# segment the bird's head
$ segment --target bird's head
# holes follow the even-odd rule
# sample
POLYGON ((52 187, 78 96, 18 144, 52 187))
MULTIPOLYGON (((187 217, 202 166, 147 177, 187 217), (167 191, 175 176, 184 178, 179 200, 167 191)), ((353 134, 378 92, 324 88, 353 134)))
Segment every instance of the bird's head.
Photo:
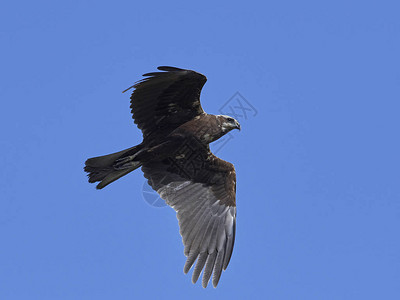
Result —
POLYGON ((218 117, 220 124, 221 130, 222 130, 224 134, 234 129, 238 129, 240 132, 241 126, 240 128, 240 123, 235 119, 231 117, 224 115, 219 115, 218 117))

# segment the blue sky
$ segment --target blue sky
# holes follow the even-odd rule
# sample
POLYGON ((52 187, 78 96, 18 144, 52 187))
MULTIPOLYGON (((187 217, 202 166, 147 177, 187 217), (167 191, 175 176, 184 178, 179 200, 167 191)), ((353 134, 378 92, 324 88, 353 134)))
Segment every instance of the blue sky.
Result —
POLYGON ((311 1, 221 2, 47 1, 8 1, 0 10, 1 46, 0 95, 1 99, 0 176, 0 299, 126 299, 183 297, 187 298, 338 299, 400 299, 400 161, 399 122, 400 100, 400 5, 395 1, 311 1), (140 169, 100 191, 88 183, 82 168, 86 158, 118 151, 141 142, 141 134, 131 119, 128 95, 120 92, 161 64, 197 70, 209 77, 202 94, 203 107, 209 113, 218 113, 237 91, 257 112, 239 118, 242 128, 217 152, 220 157, 234 163, 237 171, 237 237, 231 262, 217 289, 195 286, 182 271, 185 259, 174 211, 168 207, 154 207, 145 201, 143 195, 144 180, 140 169))

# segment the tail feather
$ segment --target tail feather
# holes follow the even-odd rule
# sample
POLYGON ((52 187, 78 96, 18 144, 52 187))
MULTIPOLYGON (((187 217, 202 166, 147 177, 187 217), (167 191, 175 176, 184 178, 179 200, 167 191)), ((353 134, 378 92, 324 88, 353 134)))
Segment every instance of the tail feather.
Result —
POLYGON ((137 151, 141 150, 141 145, 136 146, 112 154, 91 158, 86 160, 85 164, 84 171, 88 172, 89 182, 92 183, 100 181, 100 182, 96 187, 97 189, 101 189, 123 176, 140 167, 141 163, 139 162, 131 163, 125 168, 121 168, 121 166, 115 167, 115 161, 122 158, 135 154, 137 151))
POLYGON ((137 168, 129 168, 131 169, 113 171, 106 175, 104 179, 102 179, 100 183, 96 186, 97 189, 101 189, 120 178, 127 174, 136 169, 137 168))

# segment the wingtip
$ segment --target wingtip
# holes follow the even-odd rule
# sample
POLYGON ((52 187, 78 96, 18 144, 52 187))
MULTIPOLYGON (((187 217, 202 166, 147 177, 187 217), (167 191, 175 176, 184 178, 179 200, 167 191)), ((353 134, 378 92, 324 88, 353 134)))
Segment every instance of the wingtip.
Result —
POLYGON ((164 66, 161 66, 157 67, 158 70, 170 72, 183 71, 185 71, 185 69, 177 68, 178 67, 164 66))
POLYGON ((195 284, 197 283, 198 278, 193 278, 192 276, 192 283, 195 284))
POLYGON ((186 263, 183 270, 184 274, 188 274, 188 273, 190 269, 191 268, 187 268, 186 263))
POLYGON ((214 278, 213 276, 212 282, 213 288, 216 288, 218 285, 220 279, 220 275, 218 278, 214 278))
POLYGON ((133 85, 132 86, 128 88, 121 92, 124 93, 129 90, 135 87, 135 84, 133 85))
POLYGON ((206 283, 203 279, 202 283, 202 287, 205 289, 206 289, 208 285, 208 280, 206 283))

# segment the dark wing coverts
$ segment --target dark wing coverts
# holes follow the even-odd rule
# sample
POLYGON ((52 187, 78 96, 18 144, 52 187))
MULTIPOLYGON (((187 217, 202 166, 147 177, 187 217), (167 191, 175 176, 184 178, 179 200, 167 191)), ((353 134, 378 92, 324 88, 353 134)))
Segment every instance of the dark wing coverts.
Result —
POLYGON ((172 67, 158 67, 158 69, 165 72, 157 72, 147 73, 142 76, 149 76, 132 86, 135 89, 131 96, 131 110, 135 122, 142 131, 144 140, 152 140, 165 137, 177 127, 191 120, 198 115, 204 113, 200 103, 200 92, 205 83, 207 78, 203 75, 194 71, 181 69, 172 67))
POLYGON ((233 165, 218 158, 210 153, 211 160, 203 163, 203 167, 200 176, 187 173, 178 175, 174 168, 175 162, 168 161, 144 164, 142 168, 144 175, 153 189, 157 191, 167 204, 176 210, 184 247, 184 254, 188 257, 183 271, 187 273, 197 259, 192 278, 193 284, 197 281, 201 272, 204 268, 202 283, 203 287, 206 287, 213 272, 212 284, 216 288, 222 272, 227 268, 232 254, 235 236, 236 218, 236 206, 235 202, 236 184, 236 175, 233 165), (196 178, 204 178, 199 182, 196 178), (207 177, 207 182, 203 179, 207 177))

